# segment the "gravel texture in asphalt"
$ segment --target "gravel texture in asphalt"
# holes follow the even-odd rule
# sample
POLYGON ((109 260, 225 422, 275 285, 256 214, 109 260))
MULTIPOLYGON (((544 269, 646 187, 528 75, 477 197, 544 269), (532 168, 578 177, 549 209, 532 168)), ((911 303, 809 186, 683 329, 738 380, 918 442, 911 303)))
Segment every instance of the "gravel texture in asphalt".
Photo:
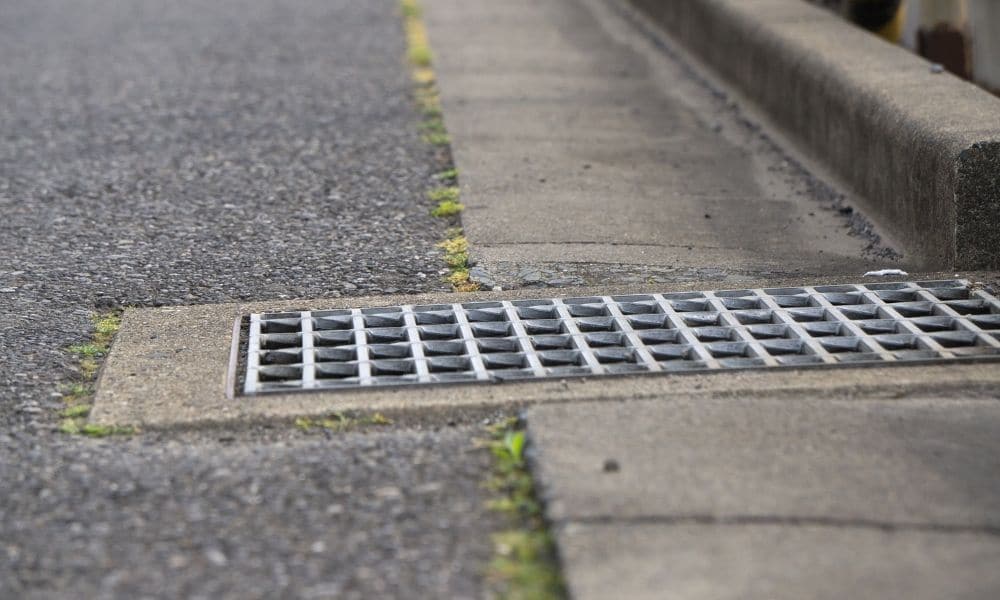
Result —
POLYGON ((109 0, 18 0, 0 7, 0 363, 0 598, 226 598, 477 597, 496 519, 484 508, 479 487, 490 459, 473 448, 477 428, 344 434, 306 438, 289 426, 277 426, 264 437, 236 433, 141 434, 132 440, 95 441, 54 432, 61 394, 78 373, 66 347, 90 338, 92 311, 128 305, 144 306, 442 290, 440 253, 433 244, 444 237, 445 223, 431 218, 423 194, 440 165, 433 150, 420 140, 396 2, 348 0, 244 0, 128 2, 109 0))
POLYGON ((262 598, 481 598, 481 576, 493 548, 484 528, 497 525, 497 516, 485 515, 482 478, 491 463, 488 452, 473 449, 473 439, 483 433, 477 426, 430 431, 350 433, 283 440, 257 440, 242 436, 226 444, 217 440, 159 439, 149 433, 131 441, 91 441, 54 446, 33 436, 0 434, 0 477, 5 489, 0 517, 0 598, 262 598))
POLYGON ((121 4, 108 0, 6 2, 0 25, 0 101, 0 311, 0 414, 7 415, 25 400, 44 401, 70 370, 61 349, 88 336, 88 312, 102 306, 177 304, 447 289, 438 273, 442 263, 434 242, 444 237, 445 225, 429 216, 423 194, 436 167, 433 151, 420 140, 396 3, 312 0, 291 5, 273 0, 221 0, 208 4, 186 0, 121 4))

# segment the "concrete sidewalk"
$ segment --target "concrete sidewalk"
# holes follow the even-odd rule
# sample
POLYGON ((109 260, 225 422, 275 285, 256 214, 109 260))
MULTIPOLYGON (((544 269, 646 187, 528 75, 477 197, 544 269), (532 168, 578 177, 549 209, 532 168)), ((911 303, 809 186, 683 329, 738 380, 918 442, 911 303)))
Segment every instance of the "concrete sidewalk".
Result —
POLYGON ((764 598, 776 599, 905 598, 995 598, 1000 587, 1000 487, 994 475, 1000 470, 1000 403, 993 399, 963 400, 936 397, 889 400, 848 399, 844 397, 817 399, 681 399, 536 407, 527 414, 538 471, 563 558, 567 580, 575 598, 685 599, 764 598))
POLYGON ((638 275, 655 282, 712 277, 735 282, 746 276, 865 272, 876 258, 892 256, 871 237, 850 235, 851 209, 837 203, 842 194, 802 169, 789 154, 747 120, 746 114, 633 27, 605 0, 494 3, 430 0, 425 9, 445 113, 466 206, 463 222, 479 265, 501 284, 538 283, 537 272, 554 272, 575 283, 633 282, 638 275))
MULTIPOLYGON (((675 392, 657 399, 628 400, 628 393, 603 395, 604 401, 538 405, 526 412, 536 477, 545 494, 571 594, 576 598, 995 598, 1000 592, 995 566, 1000 558, 1000 487, 996 482, 1000 406, 996 393, 958 386, 932 396, 902 386, 897 395, 875 397, 846 387, 789 397, 761 392, 747 398, 733 376, 730 390, 675 392)), ((513 1, 500 3, 426 0, 426 14, 466 209, 462 222, 487 282, 506 285, 582 283, 677 282, 697 275, 731 288, 750 278, 841 276, 856 281, 871 265, 898 266, 876 224, 846 208, 853 199, 801 164, 745 109, 662 46, 632 26, 615 3, 602 0, 513 1), (851 222, 871 235, 852 234, 851 222)), ((858 376, 850 369, 829 373, 843 384, 858 376)))

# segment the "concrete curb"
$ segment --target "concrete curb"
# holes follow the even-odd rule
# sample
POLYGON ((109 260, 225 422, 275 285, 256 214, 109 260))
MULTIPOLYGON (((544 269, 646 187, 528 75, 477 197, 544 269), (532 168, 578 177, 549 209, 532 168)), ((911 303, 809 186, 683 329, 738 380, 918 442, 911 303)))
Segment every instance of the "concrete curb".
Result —
POLYGON ((824 163, 863 199, 862 209, 911 251, 925 268, 1000 268, 1000 99, 947 73, 933 74, 928 62, 840 20, 836 16, 799 0, 628 0, 756 105, 804 151, 824 163))

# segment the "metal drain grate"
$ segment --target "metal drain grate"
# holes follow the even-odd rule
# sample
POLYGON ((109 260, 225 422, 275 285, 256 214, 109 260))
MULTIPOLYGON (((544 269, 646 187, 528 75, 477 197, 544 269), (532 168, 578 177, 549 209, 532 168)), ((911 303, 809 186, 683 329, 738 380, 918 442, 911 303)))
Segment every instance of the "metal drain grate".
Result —
POLYGON ((693 371, 854 363, 883 363, 1000 356, 1000 300, 961 281, 917 282, 567 298, 255 314, 250 316, 244 393, 454 382, 493 381, 626 373, 693 371))

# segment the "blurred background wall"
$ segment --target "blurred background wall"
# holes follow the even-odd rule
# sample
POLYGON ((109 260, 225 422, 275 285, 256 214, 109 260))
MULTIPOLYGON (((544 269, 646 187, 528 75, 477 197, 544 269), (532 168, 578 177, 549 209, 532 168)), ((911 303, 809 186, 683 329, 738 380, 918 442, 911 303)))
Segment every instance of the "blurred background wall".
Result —
POLYGON ((838 12, 846 18, 943 66, 956 75, 969 79, 1000 95, 1000 0, 808 0, 838 12))

